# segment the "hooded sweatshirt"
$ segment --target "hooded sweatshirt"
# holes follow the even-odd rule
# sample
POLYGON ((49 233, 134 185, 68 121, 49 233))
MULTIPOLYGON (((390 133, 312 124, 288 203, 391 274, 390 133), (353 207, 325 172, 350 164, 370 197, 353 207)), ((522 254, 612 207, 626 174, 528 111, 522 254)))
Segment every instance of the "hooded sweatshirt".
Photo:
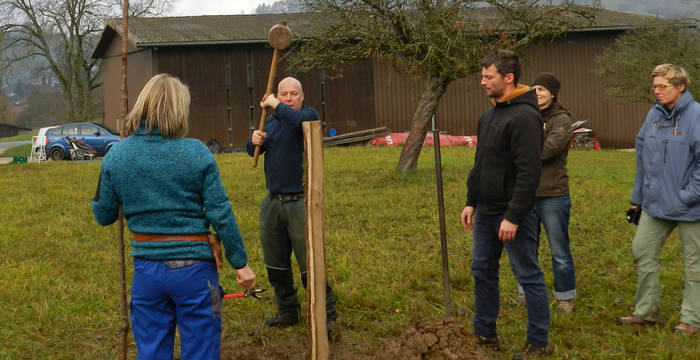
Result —
POLYGON ((541 171, 542 121, 539 111, 535 91, 521 84, 502 102, 493 102, 493 107, 488 109, 480 118, 478 124, 478 140, 474 164, 467 181, 467 206, 472 206, 485 215, 504 215, 505 219, 517 225, 523 217, 534 205, 536 198, 535 194, 540 178, 541 171))

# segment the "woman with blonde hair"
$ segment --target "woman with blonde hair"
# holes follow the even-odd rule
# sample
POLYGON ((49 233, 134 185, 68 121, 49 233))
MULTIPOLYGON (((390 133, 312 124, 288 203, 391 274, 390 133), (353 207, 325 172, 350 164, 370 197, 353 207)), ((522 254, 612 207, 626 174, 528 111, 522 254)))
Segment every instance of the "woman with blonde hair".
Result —
POLYGON ((681 67, 671 64, 663 64, 657 66, 651 74, 653 92, 656 100, 637 135, 635 143, 636 157, 636 172, 629 214, 639 213, 630 217, 630 221, 638 224, 632 247, 637 277, 637 289, 635 309, 632 315, 618 318, 617 323, 621 325, 653 325, 661 320, 661 298, 658 254, 674 228, 678 228, 683 250, 685 269, 684 289, 679 322, 674 328, 675 333, 692 335, 700 332, 700 104, 696 102, 687 88, 690 81, 687 71, 681 67))
POLYGON ((134 236, 131 254, 134 260, 134 272, 131 289, 130 316, 139 359, 173 359, 175 326, 180 331, 182 359, 218 359, 220 355, 222 290, 219 285, 217 269, 209 243, 210 227, 216 232, 224 246, 227 260, 235 269, 238 284, 246 290, 255 287, 255 275, 247 264, 247 254, 227 195, 221 181, 216 160, 201 141, 187 137, 190 96, 188 88, 176 78, 167 74, 159 74, 150 79, 141 92, 122 129, 125 139, 113 147, 103 160, 96 194, 92 206, 95 218, 100 225, 110 225, 118 219, 120 206, 134 236))

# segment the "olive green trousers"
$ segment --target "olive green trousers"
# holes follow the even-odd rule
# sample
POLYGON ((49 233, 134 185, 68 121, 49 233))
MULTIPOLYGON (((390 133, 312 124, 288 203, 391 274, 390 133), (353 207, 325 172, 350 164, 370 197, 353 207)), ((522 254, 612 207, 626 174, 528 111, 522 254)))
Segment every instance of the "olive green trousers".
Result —
POLYGON ((646 212, 642 213, 632 247, 637 277, 637 288, 635 309, 633 315, 645 320, 654 321, 660 321, 661 303, 659 267, 658 255, 672 231, 678 227, 683 250, 683 255, 685 270, 683 298, 681 308, 680 321, 695 327, 700 327, 700 221, 692 222, 681 222, 659 219, 649 216, 646 212))

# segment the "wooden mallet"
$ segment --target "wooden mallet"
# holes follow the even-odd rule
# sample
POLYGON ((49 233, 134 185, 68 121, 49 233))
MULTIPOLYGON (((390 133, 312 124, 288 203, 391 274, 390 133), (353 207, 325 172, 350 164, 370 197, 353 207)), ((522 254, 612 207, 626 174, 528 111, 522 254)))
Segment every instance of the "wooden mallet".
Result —
MULTIPOLYGON (((274 50, 270 69, 265 97, 269 96, 273 92, 273 88, 276 75, 279 52, 287 47, 291 44, 292 36, 291 30, 286 25, 286 21, 280 21, 280 23, 273 26, 268 33, 268 41, 270 45, 274 50)), ((264 129, 267 113, 267 107, 263 107, 259 127, 259 131, 264 131, 264 129)), ((260 151, 260 145, 256 145, 253 157, 252 164, 253 168, 257 166, 257 162, 260 151)))

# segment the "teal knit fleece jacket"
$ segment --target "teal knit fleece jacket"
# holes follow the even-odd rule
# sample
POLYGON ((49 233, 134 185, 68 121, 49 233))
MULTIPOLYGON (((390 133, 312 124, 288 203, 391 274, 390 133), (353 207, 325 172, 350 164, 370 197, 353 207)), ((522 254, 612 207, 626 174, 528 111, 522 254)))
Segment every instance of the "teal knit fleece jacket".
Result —
MULTIPOLYGON (((221 180, 216 160, 201 141, 188 138, 163 138, 155 128, 150 136, 142 126, 135 134, 114 145, 103 160, 97 192, 92 202, 93 214, 100 225, 110 225, 118 219, 119 207, 123 204, 123 214, 132 233, 149 234, 207 234, 211 225, 219 236, 224 246, 226 258, 234 268, 239 269, 247 265, 247 256, 236 220, 221 180)), ((149 260, 195 259, 214 260, 208 243, 191 241, 145 242, 132 241, 132 256, 149 260)))

